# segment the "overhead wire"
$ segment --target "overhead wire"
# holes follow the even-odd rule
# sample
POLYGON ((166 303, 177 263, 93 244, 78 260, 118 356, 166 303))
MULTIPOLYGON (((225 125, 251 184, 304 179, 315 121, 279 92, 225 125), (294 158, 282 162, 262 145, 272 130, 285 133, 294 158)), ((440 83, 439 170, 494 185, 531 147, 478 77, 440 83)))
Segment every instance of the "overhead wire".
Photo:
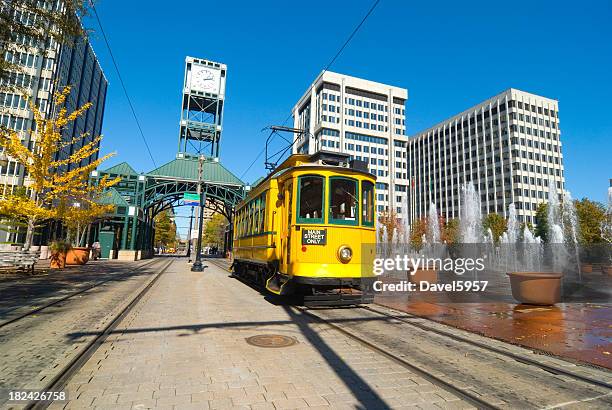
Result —
MULTIPOLYGON (((328 71, 333 64, 342 53, 347 46, 359 30, 377 7, 381 0, 375 0, 371 6, 368 11, 359 23, 354 29, 340 48, 329 62, 322 71, 321 75, 328 71)), ((239 179, 241 179, 248 172, 261 156, 265 151, 265 146, 240 176, 239 179)), ((284 126, 291 117, 293 113, 291 111, 282 124, 284 126)), ((270 136, 275 132, 272 130, 270 136)))
POLYGON ((121 86, 124 93, 140 134, 145 146, 149 156, 155 168, 157 168, 156 162, 153 156, 149 145, 143 131, 139 121, 133 104, 130 98, 126 87, 122 77, 117 63, 113 53, 108 39, 104 30, 100 19, 96 9, 92 1, 91 3, 91 7, 94 13, 94 15, 98 23, 99 27, 113 64, 119 80, 121 86))

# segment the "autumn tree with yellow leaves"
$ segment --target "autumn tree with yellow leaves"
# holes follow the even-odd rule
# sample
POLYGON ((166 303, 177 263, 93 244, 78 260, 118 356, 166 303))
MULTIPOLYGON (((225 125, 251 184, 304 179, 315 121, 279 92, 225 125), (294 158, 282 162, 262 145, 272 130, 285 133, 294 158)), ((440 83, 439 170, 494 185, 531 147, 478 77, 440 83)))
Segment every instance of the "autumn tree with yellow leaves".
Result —
POLYGON ((33 113, 36 127, 31 131, 34 144, 31 149, 24 145, 18 132, 8 129, 0 129, 0 144, 4 149, 6 154, 26 167, 29 195, 10 195, 0 200, 0 216, 27 222, 27 232, 24 246, 27 250, 32 243, 34 229, 43 221, 51 219, 62 219, 69 228, 76 219, 83 221, 96 218, 108 211, 106 207, 97 205, 97 201, 105 190, 119 182, 119 178, 111 179, 105 176, 94 185, 90 179, 91 172, 114 154, 110 154, 92 160, 98 152, 102 136, 91 136, 87 133, 65 138, 65 130, 91 107, 90 102, 69 113, 65 102, 70 94, 70 87, 66 87, 54 94, 55 114, 50 118, 46 119, 40 109, 30 102, 30 107, 33 113), (87 218, 76 217, 79 212, 87 214, 87 218), (73 205, 79 203, 82 211, 75 210, 73 205), (71 154, 65 153, 70 147, 74 147, 71 154))

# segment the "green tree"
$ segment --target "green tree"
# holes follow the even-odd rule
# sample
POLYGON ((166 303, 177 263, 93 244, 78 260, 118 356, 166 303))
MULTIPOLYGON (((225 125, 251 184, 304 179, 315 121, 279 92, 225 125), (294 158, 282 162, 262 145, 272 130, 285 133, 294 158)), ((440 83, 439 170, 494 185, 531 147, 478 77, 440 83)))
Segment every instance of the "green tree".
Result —
POLYGON ((415 221, 411 227, 410 238, 410 244, 413 249, 420 250, 423 245, 423 238, 427 232, 427 221, 424 217, 415 221))
POLYGON ((396 212, 392 211, 387 211, 382 213, 379 217, 378 222, 379 226, 385 226, 386 230, 386 238, 382 238, 382 231, 378 232, 379 241, 383 242, 392 243, 394 239, 398 237, 400 232, 400 220, 396 212))
POLYGON ((0 79, 3 84, 0 89, 5 90, 15 90, 13 78, 23 71, 23 65, 19 58, 19 52, 32 51, 39 54, 48 47, 49 41, 54 41, 61 44, 70 44, 78 37, 87 35, 79 19, 88 13, 90 1, 86 0, 62 0, 62 2, 33 0, 1 0, 0 8, 0 79), (29 47, 23 45, 21 39, 27 39, 29 47), (18 18, 14 16, 22 16, 25 18, 18 18))
POLYGON ((540 203, 537 208, 535 217, 537 225, 535 231, 535 235, 540 237, 543 242, 548 242, 548 203, 540 203))
POLYGON ((442 234, 442 238, 441 238, 444 243, 451 244, 457 243, 459 239, 459 219, 450 219, 443 225, 442 234))
POLYGON ((224 242, 225 229, 228 222, 226 218, 222 214, 216 213, 212 217, 206 224, 204 230, 202 239, 205 244, 209 245, 218 246, 222 246, 224 242))
POLYGON ((155 222, 155 243, 159 246, 174 247, 176 240, 176 226, 173 220, 172 220, 168 211, 162 211, 154 218, 155 222))
POLYGON ((583 199, 574 201, 579 227, 579 241, 581 245, 604 243, 601 227, 606 219, 606 211, 603 205, 597 202, 584 198, 583 199))
POLYGON ((504 232, 506 231, 507 227, 507 221, 500 215, 496 213, 489 213, 483 220, 483 227, 486 232, 489 228, 493 235, 493 239, 495 243, 499 243, 499 239, 504 232))

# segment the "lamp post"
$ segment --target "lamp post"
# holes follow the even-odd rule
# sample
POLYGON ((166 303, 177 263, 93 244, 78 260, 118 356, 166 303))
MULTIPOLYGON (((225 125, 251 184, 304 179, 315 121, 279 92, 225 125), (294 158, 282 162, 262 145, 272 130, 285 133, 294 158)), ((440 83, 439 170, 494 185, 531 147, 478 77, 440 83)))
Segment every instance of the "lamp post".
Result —
POLYGON ((200 202, 199 213, 198 230, 198 234, 196 250, 196 258, 191 268, 191 271, 197 272, 201 272, 207 267, 203 265, 201 259, 202 232, 203 230, 203 214, 205 202, 205 198, 204 191, 202 186, 202 182, 203 164, 205 157, 201 154, 199 158, 198 169, 198 194, 200 202))
POLYGON ((191 243, 192 241, 191 234, 193 222, 194 207, 192 205, 191 207, 191 212, 189 225, 189 229, 187 239, 187 251, 186 255, 188 258, 189 262, 191 262, 191 243))

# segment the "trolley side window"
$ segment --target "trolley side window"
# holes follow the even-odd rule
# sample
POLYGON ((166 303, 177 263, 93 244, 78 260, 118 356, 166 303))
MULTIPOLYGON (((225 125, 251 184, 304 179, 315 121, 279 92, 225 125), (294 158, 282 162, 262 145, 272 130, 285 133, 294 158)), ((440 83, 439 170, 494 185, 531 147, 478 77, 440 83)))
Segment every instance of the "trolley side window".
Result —
POLYGON ((330 177, 329 205, 329 223, 333 224, 354 225, 358 225, 358 181, 354 179, 339 177, 330 177))
POLYGON ((324 180, 321 176, 308 175, 299 177, 298 194, 298 198, 297 223, 323 223, 323 216, 324 180))
POLYGON ((362 188, 361 192, 362 202, 362 226, 374 227, 374 184, 369 181, 362 181, 362 188))

